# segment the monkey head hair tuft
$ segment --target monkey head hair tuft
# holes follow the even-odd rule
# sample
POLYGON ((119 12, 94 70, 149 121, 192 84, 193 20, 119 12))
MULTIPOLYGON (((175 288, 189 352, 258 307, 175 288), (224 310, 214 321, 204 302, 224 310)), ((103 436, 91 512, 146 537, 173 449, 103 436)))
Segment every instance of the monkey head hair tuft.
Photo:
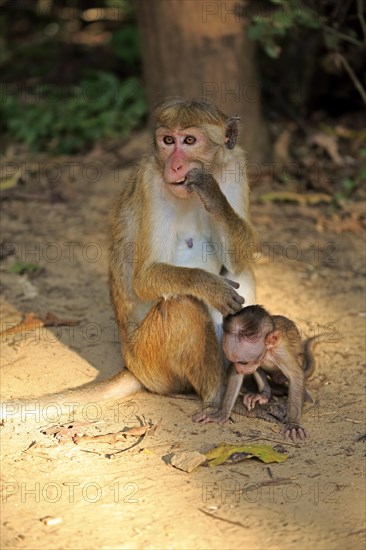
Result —
POLYGON ((250 339, 256 338, 264 336, 270 331, 274 330, 274 323, 272 318, 268 311, 261 305, 251 305, 241 309, 241 310, 232 315, 225 317, 223 321, 223 329, 224 333, 237 335, 241 338, 250 339))
POLYGON ((209 102, 197 99, 187 100, 180 98, 174 98, 166 100, 157 107, 154 113, 154 125, 155 129, 162 127, 173 128, 178 127, 183 129, 192 126, 209 125, 213 125, 225 127, 228 117, 223 113, 213 104, 209 102))

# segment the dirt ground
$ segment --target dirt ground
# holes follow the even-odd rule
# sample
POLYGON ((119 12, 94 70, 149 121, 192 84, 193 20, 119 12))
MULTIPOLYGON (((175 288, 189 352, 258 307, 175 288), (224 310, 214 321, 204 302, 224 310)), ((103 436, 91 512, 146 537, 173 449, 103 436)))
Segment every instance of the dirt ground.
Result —
MULTIPOLYGON (((305 338, 318 332, 326 335, 317 349, 317 370, 308 385, 316 401, 304 411, 303 423, 310 433, 309 441, 299 444, 283 441, 278 424, 234 415, 234 421, 221 425, 194 425, 189 417, 200 407, 197 399, 158 396, 141 392, 127 402, 90 405, 75 416, 78 421, 91 422, 87 434, 105 434, 145 422, 160 423, 155 432, 140 438, 128 438, 114 444, 59 442, 51 435, 41 434, 41 430, 64 421, 52 407, 13 423, 10 419, 1 429, 2 445, 1 468, 2 501, 1 528, 2 547, 10 549, 235 549, 358 550, 365 549, 365 441, 360 438, 365 432, 364 348, 365 336, 364 269, 362 219, 362 204, 349 204, 341 214, 328 205, 264 204, 259 200, 269 183, 255 183, 252 187, 252 217, 263 244, 255 262, 259 302, 274 313, 289 316, 299 325, 305 338), (268 465, 253 459, 214 468, 200 466, 190 474, 175 468, 169 463, 169 455, 183 450, 204 452, 221 443, 238 444, 249 442, 281 446, 289 456, 287 462, 268 465)), ((108 377, 118 372, 121 362, 107 283, 106 220, 110 201, 122 184, 127 168, 139 155, 146 142, 145 134, 139 134, 118 152, 121 168, 112 167, 117 157, 96 151, 82 159, 35 160, 42 177, 38 182, 35 171, 33 187, 2 203, 2 250, 15 252, 1 261, 2 331, 17 324, 30 311, 43 320, 49 312, 61 319, 78 321, 80 325, 30 329, 15 334, 3 333, 1 349, 1 389, 3 398, 46 394, 108 377), (41 273, 18 275, 9 271, 15 260, 40 264, 41 273), (52 189, 45 181, 53 177, 52 189)), ((18 168, 30 171, 20 157, 18 168)))

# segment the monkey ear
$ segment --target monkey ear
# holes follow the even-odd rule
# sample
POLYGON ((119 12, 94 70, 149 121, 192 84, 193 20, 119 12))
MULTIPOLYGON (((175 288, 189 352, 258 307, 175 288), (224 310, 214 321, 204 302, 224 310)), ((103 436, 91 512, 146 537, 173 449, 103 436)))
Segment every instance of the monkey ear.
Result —
POLYGON ((280 342, 282 337, 281 335, 281 331, 279 330, 273 330, 266 335, 265 340, 265 344, 268 350, 269 349, 276 347, 280 342))
POLYGON ((226 122, 226 126, 225 141, 226 147, 231 150, 235 147, 238 135, 238 126, 237 124, 240 119, 241 118, 237 116, 233 116, 229 118, 228 118, 226 122))

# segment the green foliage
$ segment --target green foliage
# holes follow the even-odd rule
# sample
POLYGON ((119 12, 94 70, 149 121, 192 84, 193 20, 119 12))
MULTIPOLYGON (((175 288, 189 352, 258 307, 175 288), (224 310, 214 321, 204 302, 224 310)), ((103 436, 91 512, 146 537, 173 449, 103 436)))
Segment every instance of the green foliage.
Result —
POLYGON ((270 0, 275 7, 268 13, 255 16, 248 28, 248 36, 252 39, 258 41, 268 56, 272 58, 278 58, 281 52, 280 38, 284 37, 297 26, 301 26, 313 29, 317 29, 321 27, 321 22, 316 14, 302 3, 284 0, 270 0))
POLYGON ((110 43, 111 51, 129 68, 131 68, 138 63, 141 57, 139 39, 137 29, 135 25, 129 25, 113 33, 110 43))
POLYGON ((254 17, 248 27, 248 36, 252 39, 258 41, 262 48, 270 58, 278 58, 282 52, 281 40, 300 28, 319 31, 323 34, 326 47, 330 50, 337 50, 341 40, 352 41, 357 45, 357 34, 354 29, 346 27, 343 31, 339 33, 337 23, 334 27, 326 23, 327 17, 320 12, 327 10, 327 4, 324 0, 318 3, 313 3, 313 9, 300 0, 269 0, 270 9, 254 17))
POLYGON ((25 97, 24 93, 20 96, 10 95, 0 105, 0 116, 5 124, 5 129, 14 140, 24 142, 34 151, 47 150, 67 154, 82 150, 101 138, 125 136, 139 124, 146 113, 147 107, 142 85, 137 78, 131 77, 122 82, 112 73, 95 72, 89 74, 80 84, 66 87, 46 84, 38 88, 25 97))
POLYGON ((347 99, 347 106, 358 105, 361 99, 365 101, 366 94, 363 83, 364 64, 362 59, 366 37, 366 29, 362 7, 362 0, 355 2, 348 2, 345 6, 336 8, 332 0, 268 0, 258 4, 256 15, 251 18, 247 27, 248 37, 257 42, 264 54, 258 58, 264 67, 263 72, 270 82, 267 91, 272 100, 276 100, 277 108, 291 112, 299 109, 304 113, 309 106, 315 104, 326 96, 330 110, 340 105, 342 96, 347 99), (346 75, 351 81, 343 86, 342 75, 346 75), (350 83, 356 94, 349 94, 350 83), (333 85, 338 81, 342 86, 333 85), (318 80, 324 74, 324 80, 318 80))
POLYGON ((349 200, 351 198, 352 192, 358 188, 358 182, 348 177, 347 177, 342 180, 341 185, 341 190, 336 192, 334 195, 334 200, 336 205, 338 205, 345 201, 349 200))
POLYGON ((42 271, 42 267, 37 264, 30 263, 26 263, 19 261, 15 261, 9 268, 9 272, 21 275, 26 274, 32 275, 36 275, 40 273, 42 271))

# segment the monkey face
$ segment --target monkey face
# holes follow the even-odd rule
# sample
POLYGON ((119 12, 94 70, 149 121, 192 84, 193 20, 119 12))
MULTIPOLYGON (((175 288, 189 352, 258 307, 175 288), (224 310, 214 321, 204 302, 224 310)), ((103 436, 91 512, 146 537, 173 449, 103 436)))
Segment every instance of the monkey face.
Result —
POLYGON ((156 130, 155 141, 158 159, 163 170, 163 176, 164 182, 172 193, 180 198, 189 198, 193 195, 186 185, 186 180, 188 172, 194 168, 204 169, 212 164, 213 158, 212 152, 208 154, 208 150, 212 151, 212 146, 210 147, 209 140, 203 131, 196 127, 182 129, 161 127, 156 130))
POLYGON ((264 340, 262 337, 255 340, 247 340, 238 336, 238 335, 227 333, 229 334, 224 334, 223 343, 223 350, 226 356, 235 366, 238 373, 248 375, 254 373, 258 367, 260 367, 265 358, 267 350, 264 340))

